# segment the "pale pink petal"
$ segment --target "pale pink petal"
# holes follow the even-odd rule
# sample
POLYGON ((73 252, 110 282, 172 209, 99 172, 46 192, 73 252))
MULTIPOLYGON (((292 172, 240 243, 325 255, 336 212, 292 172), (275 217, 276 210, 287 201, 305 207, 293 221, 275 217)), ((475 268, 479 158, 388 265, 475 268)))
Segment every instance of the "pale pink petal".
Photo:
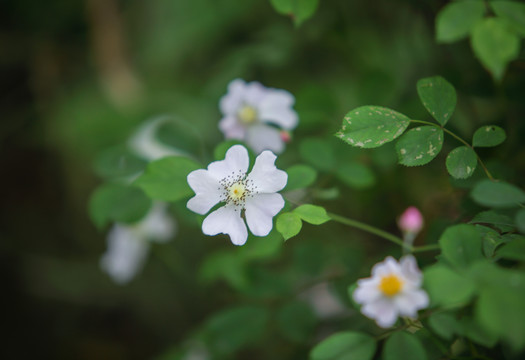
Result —
POLYGON ((234 145, 227 151, 224 160, 216 161, 209 164, 208 167, 209 175, 220 181, 220 180, 224 179, 229 176, 235 175, 236 176, 244 174, 247 172, 249 164, 249 159, 248 152, 244 146, 240 145, 234 145))
POLYGON ((258 193, 273 193, 283 189, 286 185, 288 176, 286 172, 276 168, 275 163, 276 156, 270 151, 263 151, 256 159, 252 170, 246 179, 256 187, 255 191, 258 193))
POLYGON ((297 113, 293 110, 292 106, 294 102, 294 97, 288 92, 284 90, 271 89, 259 105, 258 110, 261 121, 274 123, 284 129, 290 130, 296 127, 298 122, 298 118, 297 113))
POLYGON ((219 123, 219 128, 223 133, 226 139, 233 139, 244 140, 246 136, 246 128, 238 121, 237 117, 232 115, 224 116, 219 123))
POLYGON ((242 106, 246 90, 246 84, 243 80, 239 79, 235 79, 229 83, 228 88, 227 94, 222 97, 219 102, 219 106, 221 111, 224 115, 231 115, 235 116, 238 110, 242 106))
POLYGON ((234 245, 242 245, 246 242, 248 234, 246 226, 241 217, 241 209, 233 205, 226 205, 211 213, 205 218, 202 225, 202 229, 204 234, 213 236, 222 233, 229 235, 231 240, 234 245))
POLYGON ((139 234, 130 227, 117 224, 109 231, 107 242, 108 248, 100 260, 100 266, 117 284, 125 284, 134 278, 138 271, 142 268, 149 246, 147 242, 139 236, 139 234))
POLYGON ((264 122, 268 123, 272 123, 284 129, 288 130, 292 130, 297 126, 298 122, 298 116, 296 112, 290 109, 275 109, 260 111, 259 115, 259 119, 264 122))
POLYGON ((187 205, 188 209, 202 215, 206 213, 216 204, 221 200, 222 192, 222 187, 216 177, 211 176, 210 170, 199 169, 190 173, 187 177, 188 184, 196 194, 196 195, 188 201, 187 205))
POLYGON ((378 300, 370 303, 368 303, 362 306, 361 311, 364 315, 375 320, 379 327, 387 328, 394 325, 397 319, 398 315, 397 309, 393 303, 387 299, 383 298, 379 298, 378 300))
POLYGON ((253 81, 247 84, 244 90, 244 95, 243 93, 245 103, 258 109, 258 105, 264 99, 268 92, 268 89, 258 82, 253 81))
POLYGON ((175 233, 176 229, 176 224, 174 219, 167 211, 167 204, 158 202, 153 205, 146 218, 141 221, 139 225, 140 231, 147 236, 148 240, 159 242, 165 242, 171 239, 175 233))
POLYGON ((274 193, 269 194, 257 194, 247 199, 245 205, 245 211, 246 221, 251 232, 257 236, 266 236, 271 230, 273 226, 272 221, 273 217, 284 207, 284 199, 280 194, 274 193))
POLYGON ((282 138, 280 131, 274 127, 263 124, 251 125, 253 126, 248 127, 246 134, 246 143, 258 154, 265 150, 269 150, 275 153, 279 154, 284 150, 285 146, 284 140, 282 138))

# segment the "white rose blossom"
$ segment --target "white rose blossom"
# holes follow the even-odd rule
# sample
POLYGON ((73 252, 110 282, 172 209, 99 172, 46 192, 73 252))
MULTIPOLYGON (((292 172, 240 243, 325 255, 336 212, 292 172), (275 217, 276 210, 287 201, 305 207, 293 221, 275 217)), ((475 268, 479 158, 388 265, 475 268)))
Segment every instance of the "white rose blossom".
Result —
POLYGON ((273 227, 272 218, 284 207, 284 198, 276 192, 283 189, 287 182, 287 173, 276 168, 275 164, 276 156, 270 151, 264 151, 256 159, 251 172, 247 174, 249 163, 248 151, 242 145, 234 145, 226 153, 224 160, 211 162, 206 169, 201 169, 191 172, 187 178, 189 185, 196 195, 188 201, 187 206, 190 210, 202 215, 206 214, 218 203, 225 204, 212 212, 203 220, 202 227, 203 233, 207 235, 215 235, 222 233, 229 235, 233 244, 242 245, 247 241, 248 233, 244 218, 251 232, 257 236, 267 236, 273 227))
POLYGON ((149 250, 149 241, 162 243, 166 242, 172 238, 176 230, 175 220, 166 213, 166 203, 155 203, 152 208, 144 218, 137 223, 132 225, 116 223, 109 232, 107 240, 107 249, 100 259, 100 266, 117 284, 125 284, 132 280, 142 267, 149 250))
POLYGON ((294 96, 286 90, 267 88, 257 82, 247 83, 240 79, 235 79, 228 86, 228 93, 220 99, 220 109, 223 116, 218 126, 227 139, 235 139, 243 141, 258 154, 265 150, 270 150, 278 154, 284 150, 285 144, 289 139, 289 131, 295 128, 298 123, 298 115, 292 108, 295 101, 294 96))
POLYGON ((428 307, 429 299, 427 293, 421 289, 422 279, 422 275, 413 256, 408 255, 401 258, 399 263, 393 258, 389 256, 382 262, 375 265, 372 269, 372 277, 358 280, 356 289, 353 294, 353 298, 355 302, 362 305, 361 312, 366 316, 375 320, 378 326, 385 328, 390 327, 394 324, 399 316, 404 316, 416 319, 418 310, 428 307))

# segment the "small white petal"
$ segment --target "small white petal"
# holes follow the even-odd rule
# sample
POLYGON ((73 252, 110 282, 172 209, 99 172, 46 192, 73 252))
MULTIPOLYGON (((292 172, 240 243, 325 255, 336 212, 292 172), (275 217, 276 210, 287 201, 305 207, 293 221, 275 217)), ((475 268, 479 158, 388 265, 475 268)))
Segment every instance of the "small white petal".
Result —
POLYGON ((142 267, 149 247, 146 241, 139 237, 138 233, 130 227, 122 225, 116 224, 109 232, 107 241, 108 245, 108 249, 103 255, 100 261, 100 265, 103 270, 109 274, 114 281, 120 284, 124 284, 130 281, 142 267))
POLYGON ((155 203, 150 211, 145 218, 139 224, 140 232, 147 236, 148 240, 159 242, 165 242, 169 240, 174 236, 176 229, 176 224, 172 216, 169 215, 167 211, 167 204, 158 202, 155 203))
POLYGON ((357 281, 358 286, 353 294, 353 298, 356 303, 361 304, 374 301, 378 298, 383 296, 378 287, 379 281, 375 278, 369 278, 367 279, 361 279, 357 281))
POLYGON ((202 229, 204 234, 213 236, 222 233, 229 235, 233 244, 238 245, 242 245, 246 242, 248 234, 246 226, 240 215, 240 210, 233 205, 226 205, 211 213, 205 218, 202 225, 202 229))
POLYGON ((268 92, 268 89, 258 82, 253 81, 247 84, 244 90, 245 91, 244 95, 244 99, 247 104, 253 106, 257 108, 259 103, 265 98, 268 92))
POLYGON ((386 276, 392 274, 396 274, 396 275, 401 273, 401 271, 400 267, 398 263, 393 257, 389 256, 387 256, 384 261, 376 264, 372 269, 372 275, 373 277, 377 276, 381 277, 386 276))
POLYGON ((416 259, 411 255, 407 255, 400 259, 400 265, 403 276, 411 282, 416 286, 420 286, 422 282, 422 278, 423 276, 417 265, 416 259))
POLYGON ((245 205, 245 211, 246 221, 251 232, 257 236, 266 236, 271 230, 273 226, 272 219, 284 206, 284 199, 280 194, 274 193, 269 194, 258 194, 247 199, 245 205))
POLYGON ((231 115, 235 116, 238 110, 242 105, 246 87, 246 83, 240 79, 235 79, 229 83, 228 88, 227 94, 223 96, 220 100, 219 105, 221 112, 225 115, 231 115))
POLYGON ((223 117, 219 123, 219 128, 223 133, 226 139, 233 139, 244 140, 246 137, 246 128, 238 121, 237 117, 232 115, 228 115, 223 117))
POLYGON ((394 300, 401 314, 411 317, 416 317, 419 310, 426 308, 429 304, 429 298, 427 294, 424 290, 418 289, 413 290, 404 292, 396 296, 394 300))
POLYGON ((248 128, 246 132, 246 143, 258 154, 265 150, 270 150, 275 153, 280 153, 285 149, 285 144, 282 138, 279 130, 271 126, 263 124, 259 124, 257 125, 253 125, 248 128))
POLYGON ((383 298, 379 298, 379 299, 373 302, 366 304, 362 306, 361 311, 364 315, 375 320, 379 327, 387 328, 393 326, 397 319, 398 315, 397 309, 394 304, 387 299, 383 298))
POLYGON ((274 124, 286 130, 292 130, 297 126, 298 122, 298 116, 296 112, 291 109, 274 109, 270 110, 261 111, 259 116, 261 121, 274 124))
POLYGON ((249 164, 249 159, 248 152, 244 146, 240 145, 234 145, 226 152, 225 159, 223 160, 213 162, 208 165, 208 169, 209 175, 220 181, 233 174, 237 175, 240 174, 244 174, 247 172, 249 164))
POLYGON ((216 204, 220 201, 222 192, 220 191, 221 186, 218 179, 215 177, 211 176, 210 171, 202 169, 197 169, 199 170, 192 171, 187 177, 188 184, 196 194, 196 195, 188 201, 187 206, 190 210, 202 215, 206 213, 216 204))
POLYGON ((269 151, 263 151, 256 159, 252 170, 247 177, 247 180, 252 181, 256 188, 256 192, 261 193, 273 193, 283 189, 286 185, 288 176, 286 172, 276 168, 275 164, 276 155, 269 151))

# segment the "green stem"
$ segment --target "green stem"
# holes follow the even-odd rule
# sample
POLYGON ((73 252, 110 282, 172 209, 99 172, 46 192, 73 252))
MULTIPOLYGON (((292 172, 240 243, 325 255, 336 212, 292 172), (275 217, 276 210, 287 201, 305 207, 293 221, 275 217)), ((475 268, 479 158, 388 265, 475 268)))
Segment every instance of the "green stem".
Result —
POLYGON ((471 145, 463 139, 451 131, 437 124, 430 122, 419 120, 409 120, 414 123, 419 123, 431 126, 442 129, 442 130, 456 139, 472 150, 473 150, 475 154, 478 161, 482 167, 488 178, 493 181, 495 180, 494 178, 485 165, 475 150, 472 145, 471 145))
POLYGON ((420 252, 430 251, 439 250, 440 248, 439 244, 429 244, 431 245, 427 245, 421 246, 413 247, 412 251, 413 253, 420 252))
POLYGON ((327 213, 330 218, 335 221, 346 225, 360 229, 383 238, 403 247, 406 248, 410 251, 412 251, 413 247, 409 245, 404 243, 402 239, 396 236, 374 227, 358 221, 352 219, 346 218, 336 214, 331 213, 327 213))

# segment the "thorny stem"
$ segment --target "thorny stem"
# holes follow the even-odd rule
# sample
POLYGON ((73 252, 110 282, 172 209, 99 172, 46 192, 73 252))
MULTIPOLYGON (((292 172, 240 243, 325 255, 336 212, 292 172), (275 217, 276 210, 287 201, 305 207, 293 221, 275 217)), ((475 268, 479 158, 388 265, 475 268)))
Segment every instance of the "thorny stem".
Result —
POLYGON ((415 252, 419 252, 430 251, 439 249, 439 245, 435 244, 418 247, 415 247, 404 242, 401 238, 396 236, 377 228, 367 224, 335 214, 331 213, 327 213, 329 217, 333 220, 342 224, 357 228, 372 234, 376 235, 392 242, 402 247, 407 250, 411 253, 415 252))
POLYGON ((453 137, 457 140, 464 144, 466 146, 473 150, 475 154, 478 161, 482 167, 488 178, 493 181, 495 180, 477 153, 474 149, 473 146, 457 135, 444 127, 434 123, 420 120, 409 120, 414 123, 419 123, 431 126, 442 129, 445 132, 453 137))

